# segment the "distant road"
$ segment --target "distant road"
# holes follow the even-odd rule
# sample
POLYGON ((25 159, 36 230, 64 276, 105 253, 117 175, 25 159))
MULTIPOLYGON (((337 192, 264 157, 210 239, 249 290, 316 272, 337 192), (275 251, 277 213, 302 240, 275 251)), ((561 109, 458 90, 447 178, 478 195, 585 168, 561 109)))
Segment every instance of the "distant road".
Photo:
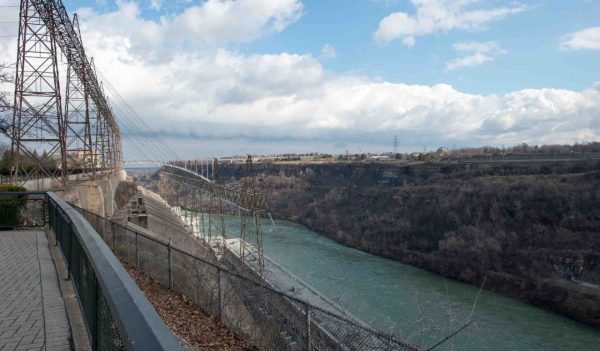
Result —
POLYGON ((595 289, 599 289, 600 291, 600 285, 595 284, 582 281, 581 281, 574 279, 570 279, 574 282, 580 285, 590 288, 595 289))

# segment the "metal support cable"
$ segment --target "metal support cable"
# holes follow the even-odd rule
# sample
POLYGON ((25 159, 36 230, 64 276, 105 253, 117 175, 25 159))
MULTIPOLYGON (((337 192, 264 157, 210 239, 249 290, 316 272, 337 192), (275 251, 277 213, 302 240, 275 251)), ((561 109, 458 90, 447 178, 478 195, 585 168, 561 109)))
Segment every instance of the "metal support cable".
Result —
POLYGON ((123 102, 118 100, 117 108, 122 112, 118 115, 120 118, 122 124, 127 124, 129 133, 133 136, 138 136, 130 139, 141 139, 143 144, 145 145, 154 153, 154 157, 149 157, 152 159, 161 158, 165 160, 176 158, 173 153, 169 153, 170 148, 166 144, 157 142, 161 140, 148 134, 147 129, 140 125, 133 116, 124 106, 123 102))
POLYGON ((128 114, 128 115, 137 126, 141 134, 150 141, 152 146, 158 149, 159 153, 168 155, 167 159, 179 159, 175 151, 159 137, 154 137, 149 134, 150 128, 131 106, 114 87, 103 73, 99 71, 96 71, 103 80, 108 88, 112 93, 116 100, 122 104, 123 108, 128 114))

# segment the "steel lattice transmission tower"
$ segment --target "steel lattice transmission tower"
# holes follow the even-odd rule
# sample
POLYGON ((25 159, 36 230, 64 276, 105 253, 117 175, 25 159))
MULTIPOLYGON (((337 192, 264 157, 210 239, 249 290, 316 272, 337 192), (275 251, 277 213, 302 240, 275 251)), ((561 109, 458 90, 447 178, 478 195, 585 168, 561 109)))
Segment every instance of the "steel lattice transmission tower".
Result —
MULTIPOLYGON (((41 175, 41 177, 60 178, 61 182, 66 182, 66 152, 60 90, 56 42, 53 38, 56 30, 52 23, 48 27, 32 2, 28 1, 21 1, 19 32, 19 44, 18 49, 13 120, 11 170, 14 175, 28 178, 32 175, 41 175)), ((51 11, 48 4, 42 4, 43 11, 51 11)))
MULTIPOLYGON (((263 275, 264 265, 263 245, 262 240, 261 220, 265 211, 262 208, 253 206, 240 211, 241 222, 240 239, 240 257, 243 262, 252 261, 256 262, 261 276, 263 275)), ((252 157, 248 155, 245 165, 245 175, 242 188, 240 192, 242 196, 255 197, 259 196, 257 183, 254 171, 254 167, 252 157)))
POLYGON ((61 0, 21 0, 19 23, 18 47, 13 116, 11 138, 11 173, 14 183, 23 183, 32 179, 48 178, 58 180, 62 186, 67 186, 70 174, 77 174, 86 179, 94 179, 98 173, 110 173, 122 167, 121 144, 121 135, 117 124, 92 64, 87 58, 82 43, 77 15, 71 21, 61 0), (62 92, 61 87, 58 56, 61 52, 67 63, 67 80, 62 92))

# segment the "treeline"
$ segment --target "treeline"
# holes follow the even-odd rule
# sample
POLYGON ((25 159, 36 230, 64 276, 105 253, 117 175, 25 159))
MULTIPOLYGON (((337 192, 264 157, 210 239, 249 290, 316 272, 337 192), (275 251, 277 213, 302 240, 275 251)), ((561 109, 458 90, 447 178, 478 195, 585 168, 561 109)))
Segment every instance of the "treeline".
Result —
MULTIPOLYGON (((433 150, 418 152, 401 153, 385 152, 376 153, 372 152, 334 154, 313 152, 309 153, 289 153, 254 156, 254 159, 263 162, 310 161, 340 161, 349 162, 394 161, 417 162, 452 161, 477 157, 525 156, 562 155, 600 154, 600 142, 590 142, 588 143, 564 144, 532 145, 525 143, 507 147, 485 146, 480 147, 454 148, 450 149, 443 146, 433 150)), ((226 159, 246 160, 246 156, 234 156, 226 159)))
MULTIPOLYGON (((29 173, 35 168, 37 164, 36 160, 41 160, 41 163, 45 169, 52 173, 56 173, 59 169, 57 161, 49 156, 45 150, 39 155, 35 149, 32 156, 22 155, 20 157, 19 167, 20 173, 29 173)), ((11 154, 10 150, 5 149, 0 151, 1 152, 0 165, 0 175, 4 175, 7 176, 11 174, 11 154)))
POLYGON ((543 153, 547 154, 556 153, 562 154, 567 153, 596 153, 600 152, 600 142, 591 142, 587 143, 565 144, 535 145, 529 145, 525 143, 505 148, 502 148, 486 146, 481 148, 473 148, 459 149, 458 151, 464 150, 465 151, 477 151, 482 154, 490 154, 513 153, 521 154, 536 153, 543 153))
POLYGON ((473 148, 464 148, 449 150, 442 147, 437 153, 441 156, 440 160, 445 160, 458 159, 467 157, 488 156, 525 155, 558 155, 581 154, 589 154, 600 153, 600 142, 590 142, 579 144, 568 144, 532 145, 525 143, 505 148, 501 147, 486 146, 473 148))

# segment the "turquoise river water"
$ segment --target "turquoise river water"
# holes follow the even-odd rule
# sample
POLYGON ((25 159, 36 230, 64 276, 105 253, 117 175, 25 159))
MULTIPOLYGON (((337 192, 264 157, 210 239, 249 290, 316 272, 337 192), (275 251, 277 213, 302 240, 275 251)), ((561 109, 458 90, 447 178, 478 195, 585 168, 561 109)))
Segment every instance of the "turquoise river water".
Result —
MULTIPOLYGON (((463 325, 470 317, 475 323, 435 350, 600 350, 600 331, 591 327, 537 307, 459 282, 395 261, 383 258, 341 245, 299 224, 282 220, 264 220, 262 224, 264 253, 269 258, 296 275, 331 299, 339 303, 349 311, 377 329, 402 336, 418 346, 426 348, 463 325)), ((231 216, 226 219, 227 236, 234 237, 239 233, 239 218, 231 216)))

